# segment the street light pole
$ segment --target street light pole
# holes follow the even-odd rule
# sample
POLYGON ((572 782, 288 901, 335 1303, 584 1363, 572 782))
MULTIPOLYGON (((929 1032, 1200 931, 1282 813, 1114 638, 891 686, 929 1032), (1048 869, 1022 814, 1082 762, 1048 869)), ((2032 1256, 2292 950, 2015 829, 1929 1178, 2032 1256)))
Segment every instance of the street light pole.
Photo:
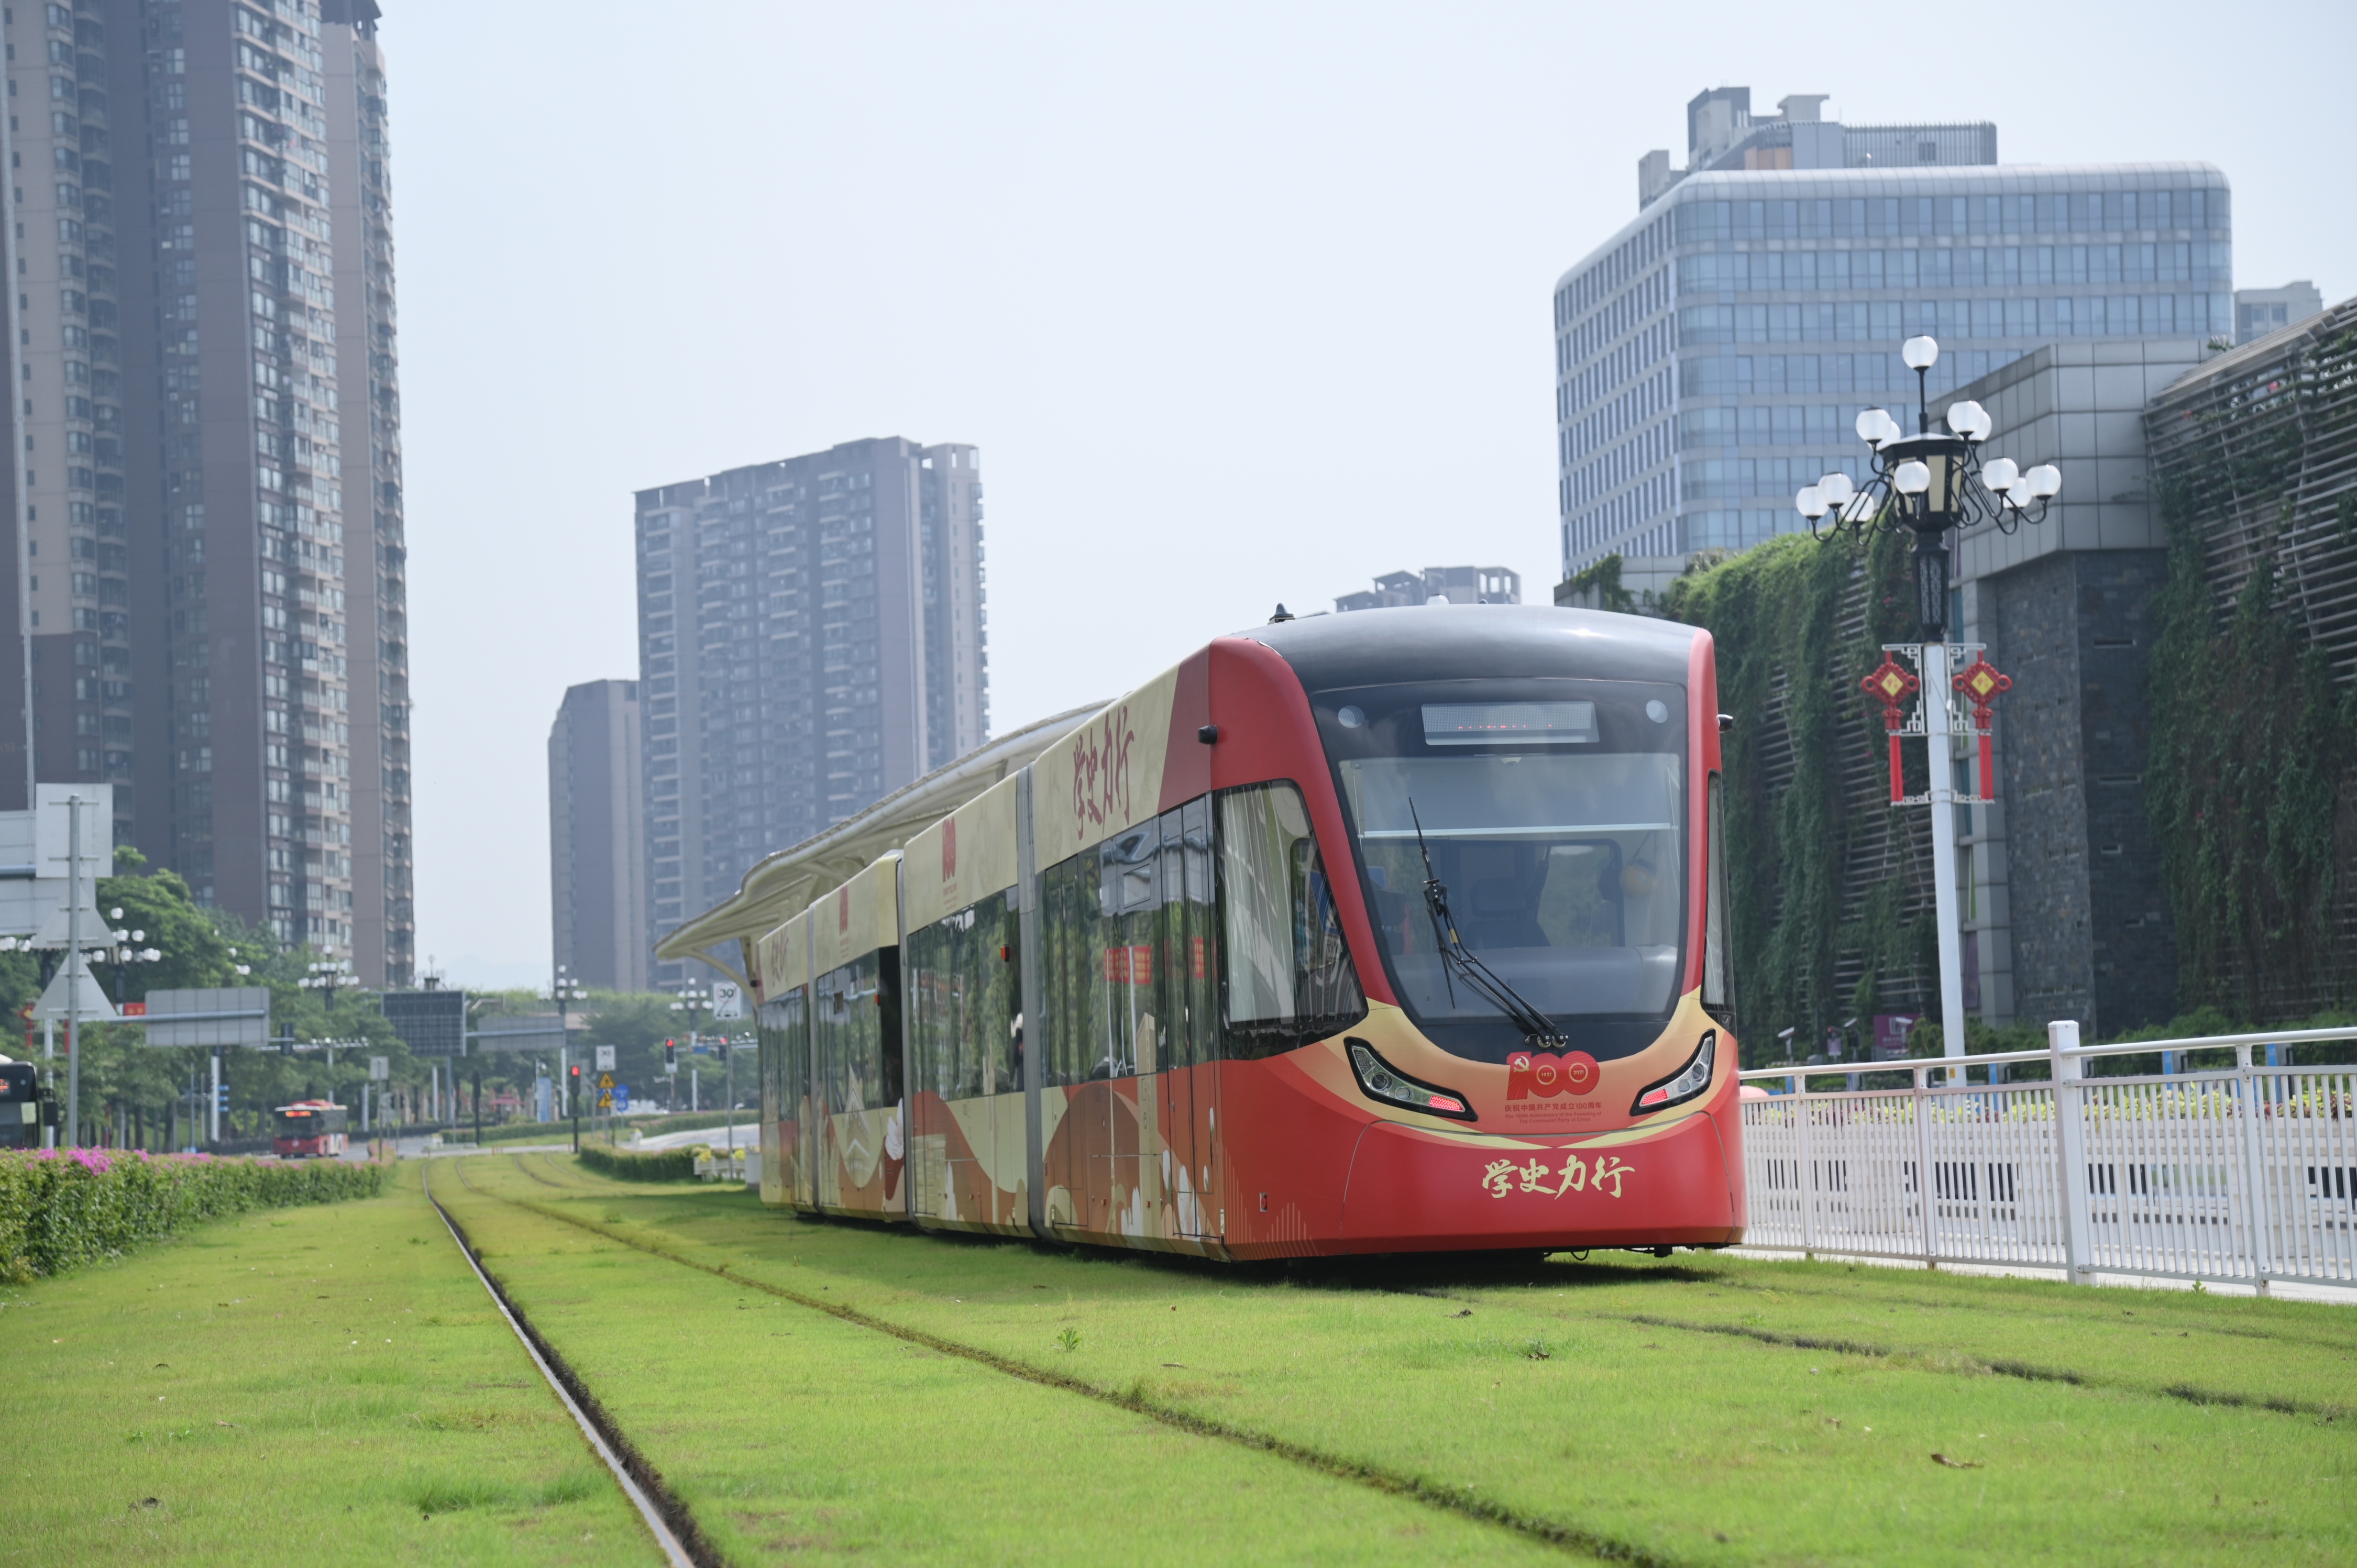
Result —
MULTIPOLYGON (((669 1005, 672 1012, 686 1014, 688 1023, 687 1042, 693 1084, 695 1070, 693 1060, 697 1035, 697 1015, 699 1009, 711 1002, 711 992, 691 980, 679 993, 679 999, 669 1005)), ((676 1111, 676 1078, 674 1070, 671 1079, 672 1110, 676 1111)))
MULTIPOLYGON (((1868 695, 1882 704, 1889 745, 1892 803, 1929 803, 1932 815, 1932 851, 1943 1054, 1956 1059, 1966 1054, 1955 815, 1957 805, 1986 804, 1994 797, 1989 703, 2011 684, 1981 657, 1961 672, 1952 668, 1952 654, 1975 652, 1978 646, 1949 642, 1950 536, 1960 528, 1988 522, 2009 535, 2023 521, 2040 523, 2061 484, 2059 468, 2042 464, 2024 471, 2009 458, 1978 459, 1978 448, 1994 427, 1990 414, 1970 399, 1955 403, 1944 413, 1948 435, 1932 434, 1928 408, 1928 373, 1941 352, 1934 338, 1919 335, 1901 345, 1902 360, 1919 378, 1918 432, 1910 437, 1886 410, 1867 409, 1856 421, 1857 434, 1870 446, 1873 473, 1862 486, 1836 471, 1799 490, 1795 503, 1814 533, 1829 512, 1834 534, 1902 529, 1912 535, 1921 645, 1887 645, 1883 664, 1862 682, 1868 695), (1900 759, 1900 736, 1912 731, 1926 736, 1931 771, 1925 797, 1903 796, 1900 759), (1953 741, 1958 735, 1977 735, 1981 741, 1980 790, 1958 789, 1953 741), (1893 654, 1913 655, 1921 671, 1921 717, 1910 725, 1902 711, 1919 683, 1894 661, 1893 654), (1973 723, 1959 726, 1952 702, 1959 691, 1973 703, 1973 723)), ((1961 1069, 1951 1069, 1950 1081, 1960 1081, 1961 1069)))
POLYGON ((560 963, 555 966, 550 994, 557 1007, 560 1024, 560 1082, 566 1095, 573 1123, 573 1152, 577 1155, 579 1144, 579 1093, 573 1082, 574 1071, 569 1053, 569 1006, 572 1002, 586 999, 587 993, 569 973, 568 966, 560 963))

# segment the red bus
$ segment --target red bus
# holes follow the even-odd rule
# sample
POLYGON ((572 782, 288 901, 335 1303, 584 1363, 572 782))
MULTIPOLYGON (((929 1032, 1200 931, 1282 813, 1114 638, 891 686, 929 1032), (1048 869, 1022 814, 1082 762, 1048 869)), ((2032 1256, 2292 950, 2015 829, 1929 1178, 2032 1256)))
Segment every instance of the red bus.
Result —
POLYGON ((1649 618, 1534 606, 1392 608, 1287 621, 1219 639, 1117 703, 1003 739, 749 873, 738 897, 666 939, 674 957, 736 935, 760 1001, 764 1198, 825 1214, 1241 1261, 1288 1255, 1729 1245, 1742 1239, 1745 1209, 1719 815, 1721 723, 1709 633, 1649 618))
POLYGON ((346 1151, 348 1113, 344 1107, 327 1100, 309 1100, 276 1108, 274 1112, 274 1153, 280 1158, 341 1156, 346 1151))

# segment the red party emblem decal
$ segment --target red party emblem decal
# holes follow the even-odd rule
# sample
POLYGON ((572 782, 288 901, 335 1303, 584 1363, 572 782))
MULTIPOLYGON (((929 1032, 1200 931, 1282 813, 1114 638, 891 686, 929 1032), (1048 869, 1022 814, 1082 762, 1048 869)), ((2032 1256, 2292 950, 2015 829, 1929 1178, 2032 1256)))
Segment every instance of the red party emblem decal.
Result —
POLYGON ((1534 1098, 1554 1098, 1564 1094, 1583 1095, 1595 1091, 1599 1080, 1599 1069, 1596 1059, 1583 1050, 1556 1053, 1520 1051, 1508 1058, 1509 1075, 1507 1098, 1510 1101, 1534 1098))

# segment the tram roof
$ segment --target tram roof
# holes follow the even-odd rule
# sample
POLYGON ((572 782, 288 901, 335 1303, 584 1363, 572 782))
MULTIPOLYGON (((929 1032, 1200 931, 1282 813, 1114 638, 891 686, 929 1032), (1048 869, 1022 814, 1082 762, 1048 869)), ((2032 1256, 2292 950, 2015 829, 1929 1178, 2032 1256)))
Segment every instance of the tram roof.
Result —
POLYGON ((1459 679, 1509 679, 1547 676, 1684 682, 1697 628, 1649 617, 1534 605, 1430 605, 1353 611, 1273 623, 1239 634, 1267 645, 1286 660, 1308 691, 1396 682, 1459 679))
POLYGON ((802 843, 765 856, 747 872, 736 895, 673 930, 656 942, 656 956, 669 960, 696 958, 713 961, 704 950, 722 942, 755 940, 804 908, 815 898, 1016 771, 1107 705, 1099 703, 1066 711, 997 737, 802 843))

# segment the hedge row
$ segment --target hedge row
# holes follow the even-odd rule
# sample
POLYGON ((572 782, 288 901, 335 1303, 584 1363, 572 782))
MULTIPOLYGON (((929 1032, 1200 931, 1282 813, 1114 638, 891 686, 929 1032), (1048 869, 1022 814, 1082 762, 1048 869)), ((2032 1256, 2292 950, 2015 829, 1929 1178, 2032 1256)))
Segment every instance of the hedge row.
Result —
POLYGON ((249 1210, 378 1196, 383 1187, 384 1167, 324 1160, 285 1164, 251 1159, 81 1149, 0 1152, 0 1278, 15 1282, 57 1273, 94 1260, 115 1256, 188 1226, 249 1210))
POLYGON ((621 1179, 649 1182, 694 1180, 696 1149, 692 1146, 652 1153, 630 1153, 585 1143, 578 1155, 582 1164, 594 1171, 621 1179))

